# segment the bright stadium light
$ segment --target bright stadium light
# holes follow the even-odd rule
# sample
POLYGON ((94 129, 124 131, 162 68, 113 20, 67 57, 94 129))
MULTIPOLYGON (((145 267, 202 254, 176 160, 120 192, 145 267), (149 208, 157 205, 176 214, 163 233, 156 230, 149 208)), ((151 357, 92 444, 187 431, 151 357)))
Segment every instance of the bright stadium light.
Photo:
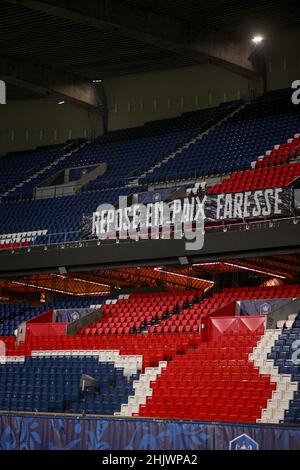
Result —
POLYGON ((58 104, 61 105, 65 104, 65 101, 63 100, 61 101, 59 101, 58 104))
POLYGON ((264 39, 261 35, 257 35, 253 37, 252 40, 253 43, 257 44, 261 43, 264 39))

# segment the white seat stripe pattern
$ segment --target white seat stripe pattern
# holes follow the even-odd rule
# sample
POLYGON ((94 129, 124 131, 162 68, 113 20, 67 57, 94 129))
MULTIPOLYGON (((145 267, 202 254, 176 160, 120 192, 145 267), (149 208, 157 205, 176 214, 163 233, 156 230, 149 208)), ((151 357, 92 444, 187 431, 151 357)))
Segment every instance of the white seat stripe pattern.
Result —
POLYGON ((121 404, 121 412, 114 413, 115 416, 129 417, 133 415, 133 413, 138 413, 139 411, 140 405, 145 405, 146 403, 147 397, 152 396, 151 382, 156 380, 161 373, 163 369, 167 367, 167 361, 160 361, 158 367, 150 367, 146 368, 144 373, 140 375, 139 381, 134 381, 133 385, 135 392, 133 396, 128 396, 128 404, 121 404))
POLYGON ((298 384, 296 382, 292 382, 292 378, 290 374, 279 374, 278 367, 274 365, 274 360, 267 359, 267 355, 271 352, 271 350, 281 333, 281 329, 275 329, 271 330, 266 330, 264 335, 261 337, 253 351, 249 356, 249 360, 254 362, 254 365, 259 368, 260 374, 266 374, 270 375, 271 382, 276 382, 276 389, 272 393, 272 397, 268 400, 266 409, 262 409, 261 418, 257 419, 257 423, 278 423, 284 419, 285 412, 289 407, 289 402, 293 399, 295 392, 298 388, 298 384))
POLYGON ((48 232, 48 230, 37 230, 39 231, 20 232, 16 233, 4 234, 0 235, 0 243, 1 245, 10 243, 14 243, 29 242, 36 238, 38 236, 46 235, 48 232))

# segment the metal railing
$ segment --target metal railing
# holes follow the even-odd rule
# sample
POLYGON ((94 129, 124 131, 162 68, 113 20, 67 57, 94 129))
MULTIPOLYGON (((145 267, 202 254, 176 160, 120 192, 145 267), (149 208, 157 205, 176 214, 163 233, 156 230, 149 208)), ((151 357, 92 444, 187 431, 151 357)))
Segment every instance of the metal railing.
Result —
MULTIPOLYGON (((64 248, 70 246, 79 248, 91 244, 103 245, 121 243, 134 243, 140 241, 147 242, 147 238, 138 238, 134 239, 130 238, 119 238, 117 234, 108 238, 101 240, 95 236, 86 237, 82 237, 82 233, 79 229, 78 231, 70 231, 50 233, 45 235, 30 235, 30 232, 22 237, 16 237, 15 239, 11 236, 5 237, 0 235, 0 255, 5 254, 12 254, 16 252, 30 252, 35 249, 42 249, 46 250, 51 247, 64 248)), ((289 218, 267 219, 251 221, 247 221, 209 226, 205 228, 205 233, 216 232, 221 232, 255 230, 277 227, 285 223, 294 224, 300 223, 300 217, 287 217, 289 218)), ((159 240, 163 239, 164 232, 162 230, 155 239, 159 240)), ((183 232, 181 237, 184 238, 183 232)), ((171 236, 172 239, 172 231, 171 236)))

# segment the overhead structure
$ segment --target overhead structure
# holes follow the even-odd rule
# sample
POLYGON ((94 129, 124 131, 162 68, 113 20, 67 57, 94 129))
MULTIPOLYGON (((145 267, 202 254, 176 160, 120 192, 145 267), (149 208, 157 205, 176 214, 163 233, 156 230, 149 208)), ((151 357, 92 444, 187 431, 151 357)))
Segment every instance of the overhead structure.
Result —
MULTIPOLYGON (((265 0, 254 0, 247 7, 247 15, 238 0, 202 2, 195 0, 165 0, 161 2, 153 0, 4 0, 0 3, 1 28, 0 32, 1 54, 31 63, 45 66, 92 80, 138 72, 144 72, 191 65, 211 63, 232 70, 237 73, 252 78, 262 73, 257 52, 267 47, 269 39, 285 31, 299 28, 299 18, 286 8, 286 2, 279 0, 271 4, 265 0), (255 44, 250 40, 259 33, 267 39, 261 44, 255 44), (272 23, 268 19, 272 14, 272 23)), ((12 91, 19 95, 14 87, 12 91)))
POLYGON ((155 267, 134 267, 118 269, 106 269, 75 273, 68 272, 64 274, 48 273, 0 280, 0 287, 3 292, 9 295, 26 292, 32 294, 39 292, 75 295, 79 296, 96 295, 107 295, 111 293, 127 292, 133 289, 142 290, 161 289, 165 290, 172 289, 188 289, 208 291, 216 285, 218 275, 229 275, 240 274, 239 279, 240 284, 248 283, 250 279, 259 279, 266 285, 279 285, 287 281, 294 281, 300 279, 300 255, 279 255, 275 256, 237 259, 227 259, 222 261, 197 263, 183 268, 178 265, 155 267))
POLYGON ((98 87, 87 80, 83 78, 67 72, 36 64, 32 64, 28 62, 10 57, 0 56, 0 77, 7 83, 21 87, 44 96, 56 96, 61 99, 67 99, 67 100, 83 106, 101 109, 104 105, 100 92, 98 87))
POLYGON ((212 64, 224 68, 249 79, 250 96, 260 94, 264 86, 264 68, 259 52, 267 46, 250 41, 254 34, 262 32, 267 40, 271 33, 270 26, 277 32, 299 27, 297 16, 288 14, 285 3, 279 0, 270 6, 265 0, 252 1, 245 16, 238 0, 211 2, 200 2, 196 0, 166 0, 159 2, 152 0, 2 0, 0 4, 1 25, 0 32, 0 78, 7 81, 8 99, 49 96, 101 110, 104 121, 104 128, 107 128, 108 111, 107 98, 102 80, 114 76, 204 64, 212 64), (272 24, 266 20, 272 14, 272 24), (257 28, 254 32, 253 25, 257 28))
POLYGON ((9 0, 10 3, 14 3, 37 11, 73 21, 94 28, 101 30, 116 32, 126 37, 130 37, 158 48, 167 50, 182 56, 187 57, 199 63, 213 63, 230 69, 235 72, 245 76, 252 76, 257 74, 255 67, 249 59, 253 48, 249 41, 243 40, 233 34, 207 28, 198 24, 165 15, 113 0, 77 0, 70 2, 66 0, 9 0))

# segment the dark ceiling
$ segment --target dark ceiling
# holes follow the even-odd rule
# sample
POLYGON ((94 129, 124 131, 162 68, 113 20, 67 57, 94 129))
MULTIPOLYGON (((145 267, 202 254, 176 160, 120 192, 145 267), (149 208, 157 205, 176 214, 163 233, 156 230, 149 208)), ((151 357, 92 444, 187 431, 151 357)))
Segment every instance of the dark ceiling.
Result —
MULTIPOLYGON (((118 32, 104 31, 73 21, 34 10, 6 1, 0 1, 0 34, 1 54, 34 63, 41 64, 75 73, 89 79, 101 79, 117 75, 184 66, 195 64, 192 60, 129 37, 122 36, 118 32)), ((286 30, 294 29, 300 26, 299 1, 275 1, 205 0, 118 0, 122 3, 190 21, 212 28, 235 33, 248 38, 255 32, 260 32, 268 36, 275 35, 286 30)), ((14 87, 8 87, 8 95, 10 99, 36 96, 28 92, 19 91, 14 87)))
POLYGON ((145 8, 156 12, 199 23, 199 24, 226 31, 235 32, 245 37, 251 37, 254 32, 261 32, 267 36, 275 34, 284 30, 300 28, 299 1, 276 0, 272 1, 268 0, 185 0, 121 0, 121 2, 127 4, 145 8))
POLYGON ((270 286, 285 282, 289 283, 299 282, 300 270, 300 258, 298 254, 255 258, 230 259, 214 263, 202 263, 187 267, 172 266, 157 268, 150 267, 110 269, 80 273, 70 273, 64 276, 52 273, 42 274, 11 280, 0 280, 0 287, 5 294, 12 295, 17 292, 37 292, 35 290, 58 291, 76 295, 88 295, 97 293, 100 295, 108 292, 113 286, 118 289, 153 288, 162 287, 168 289, 184 289, 188 288, 199 289, 209 289, 218 275, 227 274, 227 281, 233 285, 258 285, 268 281, 270 286))

